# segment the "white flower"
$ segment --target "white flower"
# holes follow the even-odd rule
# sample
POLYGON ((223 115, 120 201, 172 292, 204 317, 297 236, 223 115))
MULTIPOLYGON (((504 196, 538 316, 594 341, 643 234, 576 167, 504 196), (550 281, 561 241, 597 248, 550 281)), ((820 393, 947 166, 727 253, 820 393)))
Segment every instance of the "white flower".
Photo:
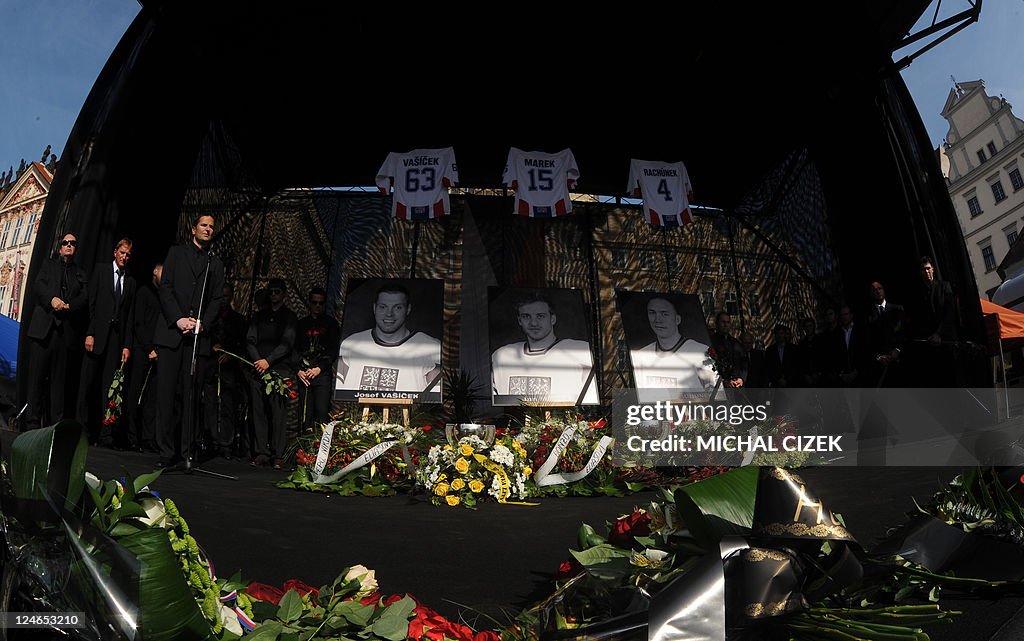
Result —
POLYGON ((233 609, 226 606, 222 603, 218 603, 218 613, 221 619, 224 628, 239 636, 243 636, 243 631, 241 625, 238 620, 238 615, 233 609))
POLYGON ((345 582, 357 579, 360 585, 360 589, 354 597, 356 599, 360 599, 376 592, 378 588, 378 584, 375 578, 375 571, 369 569, 362 565, 356 565, 349 568, 343 580, 345 582))
POLYGON ((146 513, 146 517, 138 517, 139 521, 150 527, 160 527, 167 528, 171 526, 167 521, 164 505, 162 500, 152 495, 140 495, 135 500, 146 513))
POLYGON ((500 493, 501 485, 500 480, 496 474, 492 479, 491 487, 488 490, 488 494, 498 499, 500 493))
POLYGON ((501 444, 497 444, 490 450, 489 457, 490 459, 498 463, 507 467, 511 467, 514 463, 514 455, 508 448, 501 444))

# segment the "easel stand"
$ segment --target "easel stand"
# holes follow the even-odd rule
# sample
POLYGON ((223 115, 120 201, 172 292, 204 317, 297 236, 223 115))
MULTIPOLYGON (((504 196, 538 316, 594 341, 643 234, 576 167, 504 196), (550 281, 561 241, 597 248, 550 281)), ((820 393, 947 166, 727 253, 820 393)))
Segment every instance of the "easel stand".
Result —
MULTIPOLYGON (((549 401, 531 402, 525 401, 520 405, 527 408, 542 409, 544 412, 544 418, 545 422, 551 422, 552 410, 557 409, 576 408, 577 404, 573 402, 555 402, 549 401)), ((524 421, 525 425, 529 425, 531 421, 529 415, 527 414, 524 421)))
POLYGON ((414 402, 412 399, 368 399, 360 398, 358 402, 362 407, 362 412, 361 417, 364 422, 368 421, 371 409, 377 407, 381 408, 382 421, 388 424, 390 417, 390 408, 401 408, 402 413, 402 424, 406 427, 410 427, 411 417, 410 409, 414 402))

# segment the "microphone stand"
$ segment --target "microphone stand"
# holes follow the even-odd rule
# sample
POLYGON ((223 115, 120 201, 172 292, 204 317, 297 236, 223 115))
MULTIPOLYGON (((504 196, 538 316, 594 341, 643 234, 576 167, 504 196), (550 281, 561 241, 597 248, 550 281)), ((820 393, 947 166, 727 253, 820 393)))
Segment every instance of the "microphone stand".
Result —
POLYGON ((237 477, 206 470, 193 463, 193 452, 196 448, 199 417, 199 407, 198 398, 201 391, 197 374, 197 351, 203 306, 213 252, 209 250, 207 256, 207 262, 205 267, 198 308, 195 317, 196 322, 192 331, 193 343, 190 367, 190 384, 192 388, 190 396, 190 406, 187 410, 190 418, 187 427, 189 431, 187 442, 189 443, 188 452, 183 452, 184 456, 183 470, 186 475, 196 472, 223 479, 237 480, 237 477))

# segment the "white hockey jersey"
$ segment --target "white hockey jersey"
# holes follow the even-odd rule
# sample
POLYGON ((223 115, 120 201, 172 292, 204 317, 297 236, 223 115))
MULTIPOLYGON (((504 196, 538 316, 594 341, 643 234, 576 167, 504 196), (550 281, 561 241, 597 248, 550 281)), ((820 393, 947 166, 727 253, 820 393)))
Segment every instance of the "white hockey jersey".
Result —
POLYGON ((581 176, 572 152, 569 148, 553 154, 543 152, 527 151, 511 147, 503 174, 503 184, 515 190, 516 196, 514 213, 523 216, 546 218, 564 215, 571 212, 572 206, 568 191, 581 176))
POLYGON ((453 147, 438 149, 418 149, 404 153, 390 152, 377 173, 376 185, 384 193, 388 193, 392 185, 394 190, 392 212, 395 217, 404 220, 420 220, 436 218, 450 213, 448 188, 459 182, 453 147))
POLYGON ((692 188, 685 165, 681 162, 671 163, 631 159, 627 192, 636 197, 642 197, 644 216, 650 224, 657 227, 671 228, 691 223, 692 219, 689 207, 689 203, 692 198, 692 188))

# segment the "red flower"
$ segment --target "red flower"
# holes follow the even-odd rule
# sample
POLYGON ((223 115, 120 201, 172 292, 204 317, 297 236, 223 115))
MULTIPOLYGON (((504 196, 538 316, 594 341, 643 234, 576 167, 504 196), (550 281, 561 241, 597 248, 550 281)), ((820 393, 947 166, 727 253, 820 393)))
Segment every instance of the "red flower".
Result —
POLYGON ((318 598, 319 594, 319 590, 300 581, 292 579, 284 582, 284 590, 286 593, 289 589, 293 589, 301 595, 304 595, 311 592, 313 599, 318 598))
POLYGON ((286 387, 291 388, 294 386, 294 382, 290 379, 286 379, 285 382, 286 387))
POLYGON ((646 536, 650 534, 650 517, 647 513, 635 510, 632 514, 621 517, 613 523, 607 540, 614 545, 621 547, 632 547, 635 536, 646 536))
POLYGON ((292 390, 288 395, 290 399, 296 399, 298 396, 298 392, 294 390, 292 390))
POLYGON ((500 641, 500 635, 494 631, 489 630, 477 632, 474 637, 473 641, 500 641))
POLYGON ((403 597, 403 595, 398 594, 394 594, 384 599, 384 600, 381 604, 382 607, 386 607, 401 600, 403 597))
POLYGON ((606 420, 603 418, 595 422, 589 424, 590 429, 598 430, 606 426, 607 424, 606 420))
POLYGON ((313 329, 315 330, 312 330, 312 336, 319 336, 321 332, 317 329, 313 329))
POLYGON ((312 330, 307 330, 306 333, 307 336, 312 336, 314 335, 314 331, 312 330))
POLYGON ((427 425, 422 426, 421 430, 425 432, 429 432, 433 429, 432 425, 427 424, 427 425))
POLYGON ((714 347, 710 347, 707 353, 710 358, 713 359, 717 360, 718 356, 716 351, 714 347))
POLYGON ((110 400, 108 403, 107 407, 110 409, 115 409, 117 408, 117 404, 114 400, 110 400))
POLYGON ((372 605, 376 604, 380 600, 381 596, 379 592, 374 592, 374 593, 360 599, 360 604, 365 605, 372 605))
POLYGON ((583 570, 583 566, 575 559, 571 559, 560 564, 557 572, 555 575, 555 581, 564 581, 576 576, 579 572, 583 570))
POLYGON ((283 596, 284 592, 278 588, 263 583, 253 582, 244 590, 248 595, 257 599, 270 602, 276 605, 279 604, 280 600, 283 596))

